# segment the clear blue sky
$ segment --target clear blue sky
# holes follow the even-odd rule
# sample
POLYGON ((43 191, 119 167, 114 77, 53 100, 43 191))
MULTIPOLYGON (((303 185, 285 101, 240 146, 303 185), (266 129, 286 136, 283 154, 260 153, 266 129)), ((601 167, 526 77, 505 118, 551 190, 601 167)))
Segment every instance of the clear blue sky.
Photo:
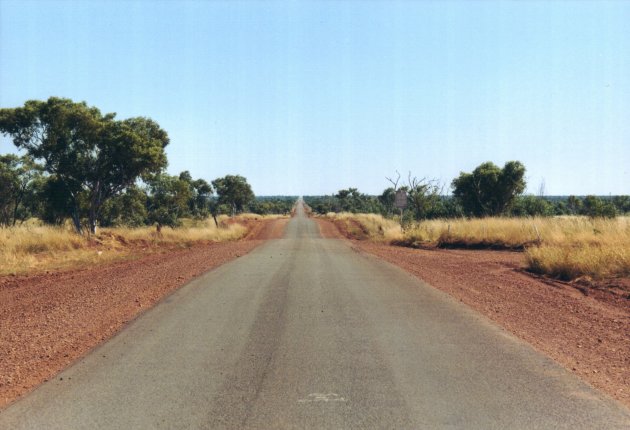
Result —
MULTIPOLYGON (((169 173, 190 170, 193 176, 210 180, 233 172, 246 176, 257 194, 329 194, 351 185, 367 193, 380 193, 395 170, 421 177, 437 178, 448 184, 461 171, 470 171, 483 161, 521 160, 526 166, 530 192, 536 192, 544 179, 547 194, 630 194, 630 2, 289 2, 243 2, 120 1, 33 2, 0 0, 0 107, 15 107, 27 100, 61 96, 88 103, 122 118, 141 115, 156 119, 169 134, 169 173)), ((10 140, 0 140, 0 153, 14 151, 10 140)))

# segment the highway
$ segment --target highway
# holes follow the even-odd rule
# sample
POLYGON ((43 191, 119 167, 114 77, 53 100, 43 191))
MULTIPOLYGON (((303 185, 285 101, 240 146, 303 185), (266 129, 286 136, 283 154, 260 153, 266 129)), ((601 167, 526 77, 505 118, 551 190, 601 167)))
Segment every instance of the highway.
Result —
POLYGON ((203 275, 174 293, 83 359, 0 413, 0 429, 441 429, 630 429, 630 411, 600 394, 549 359, 457 301, 388 263, 356 252, 343 240, 321 238, 316 223, 306 217, 300 204, 296 216, 289 222, 283 239, 270 240, 248 254, 203 275))

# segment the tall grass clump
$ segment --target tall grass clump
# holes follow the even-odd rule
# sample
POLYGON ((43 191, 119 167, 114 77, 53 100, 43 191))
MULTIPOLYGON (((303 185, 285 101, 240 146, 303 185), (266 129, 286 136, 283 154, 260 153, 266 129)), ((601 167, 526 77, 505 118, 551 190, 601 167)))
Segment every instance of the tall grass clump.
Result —
POLYGON ((37 226, 30 225, 26 226, 0 228, 0 275, 26 272, 42 263, 49 255, 76 255, 88 245, 86 239, 76 234, 70 229, 63 227, 37 226))
POLYGON ((377 214, 357 214, 344 212, 342 213, 329 213, 325 216, 334 222, 346 236, 358 239, 368 239, 376 241, 387 241, 398 240, 402 238, 402 234, 400 224, 393 220, 389 219, 377 214))
POLYGON ((614 219, 601 219, 575 218, 563 219, 549 237, 538 246, 527 248, 525 252, 526 263, 529 270, 533 272, 547 275, 564 280, 571 280, 582 277, 587 277, 595 279, 630 276, 630 217, 621 217, 614 219))
POLYGON ((189 246, 198 242, 220 242, 234 240, 238 240, 247 234, 247 228, 243 225, 238 223, 239 217, 236 222, 225 225, 224 221, 226 217, 219 217, 219 227, 216 226, 213 220, 204 220, 200 221, 184 220, 181 227, 173 228, 163 228, 159 234, 154 227, 122 228, 103 229, 100 235, 105 235, 109 234, 127 242, 141 242, 156 245, 174 245, 189 246))

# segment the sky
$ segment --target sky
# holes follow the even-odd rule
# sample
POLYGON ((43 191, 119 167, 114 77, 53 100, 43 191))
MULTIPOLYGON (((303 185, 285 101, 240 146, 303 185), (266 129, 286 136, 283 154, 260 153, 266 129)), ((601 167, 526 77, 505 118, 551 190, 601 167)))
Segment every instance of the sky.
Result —
MULTIPOLYGON (((368 194, 380 194, 389 184, 386 178, 400 174, 439 180, 448 192, 452 178, 490 160, 501 167, 506 161, 520 160, 527 168, 528 193, 553 195, 630 194, 630 2, 569 2, 413 1, 391 2, 334 1, 238 2, 199 1, 0 1, 0 107, 18 107, 28 100, 60 96, 82 101, 123 118, 145 116, 156 120, 170 135, 168 173, 175 174, 188 169, 194 177, 209 180, 228 174, 245 175, 257 195, 322 195, 352 186, 368 194)), ((0 153, 16 152, 11 140, 0 137, 0 153)))

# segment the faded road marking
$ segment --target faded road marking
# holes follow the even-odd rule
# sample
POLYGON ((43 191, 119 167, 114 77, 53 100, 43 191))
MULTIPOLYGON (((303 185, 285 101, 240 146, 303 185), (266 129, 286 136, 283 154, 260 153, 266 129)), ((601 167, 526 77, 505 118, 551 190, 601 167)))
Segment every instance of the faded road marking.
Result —
POLYGON ((339 395, 335 393, 312 393, 307 396, 307 398, 298 400, 298 403, 323 402, 346 402, 347 400, 339 395))

